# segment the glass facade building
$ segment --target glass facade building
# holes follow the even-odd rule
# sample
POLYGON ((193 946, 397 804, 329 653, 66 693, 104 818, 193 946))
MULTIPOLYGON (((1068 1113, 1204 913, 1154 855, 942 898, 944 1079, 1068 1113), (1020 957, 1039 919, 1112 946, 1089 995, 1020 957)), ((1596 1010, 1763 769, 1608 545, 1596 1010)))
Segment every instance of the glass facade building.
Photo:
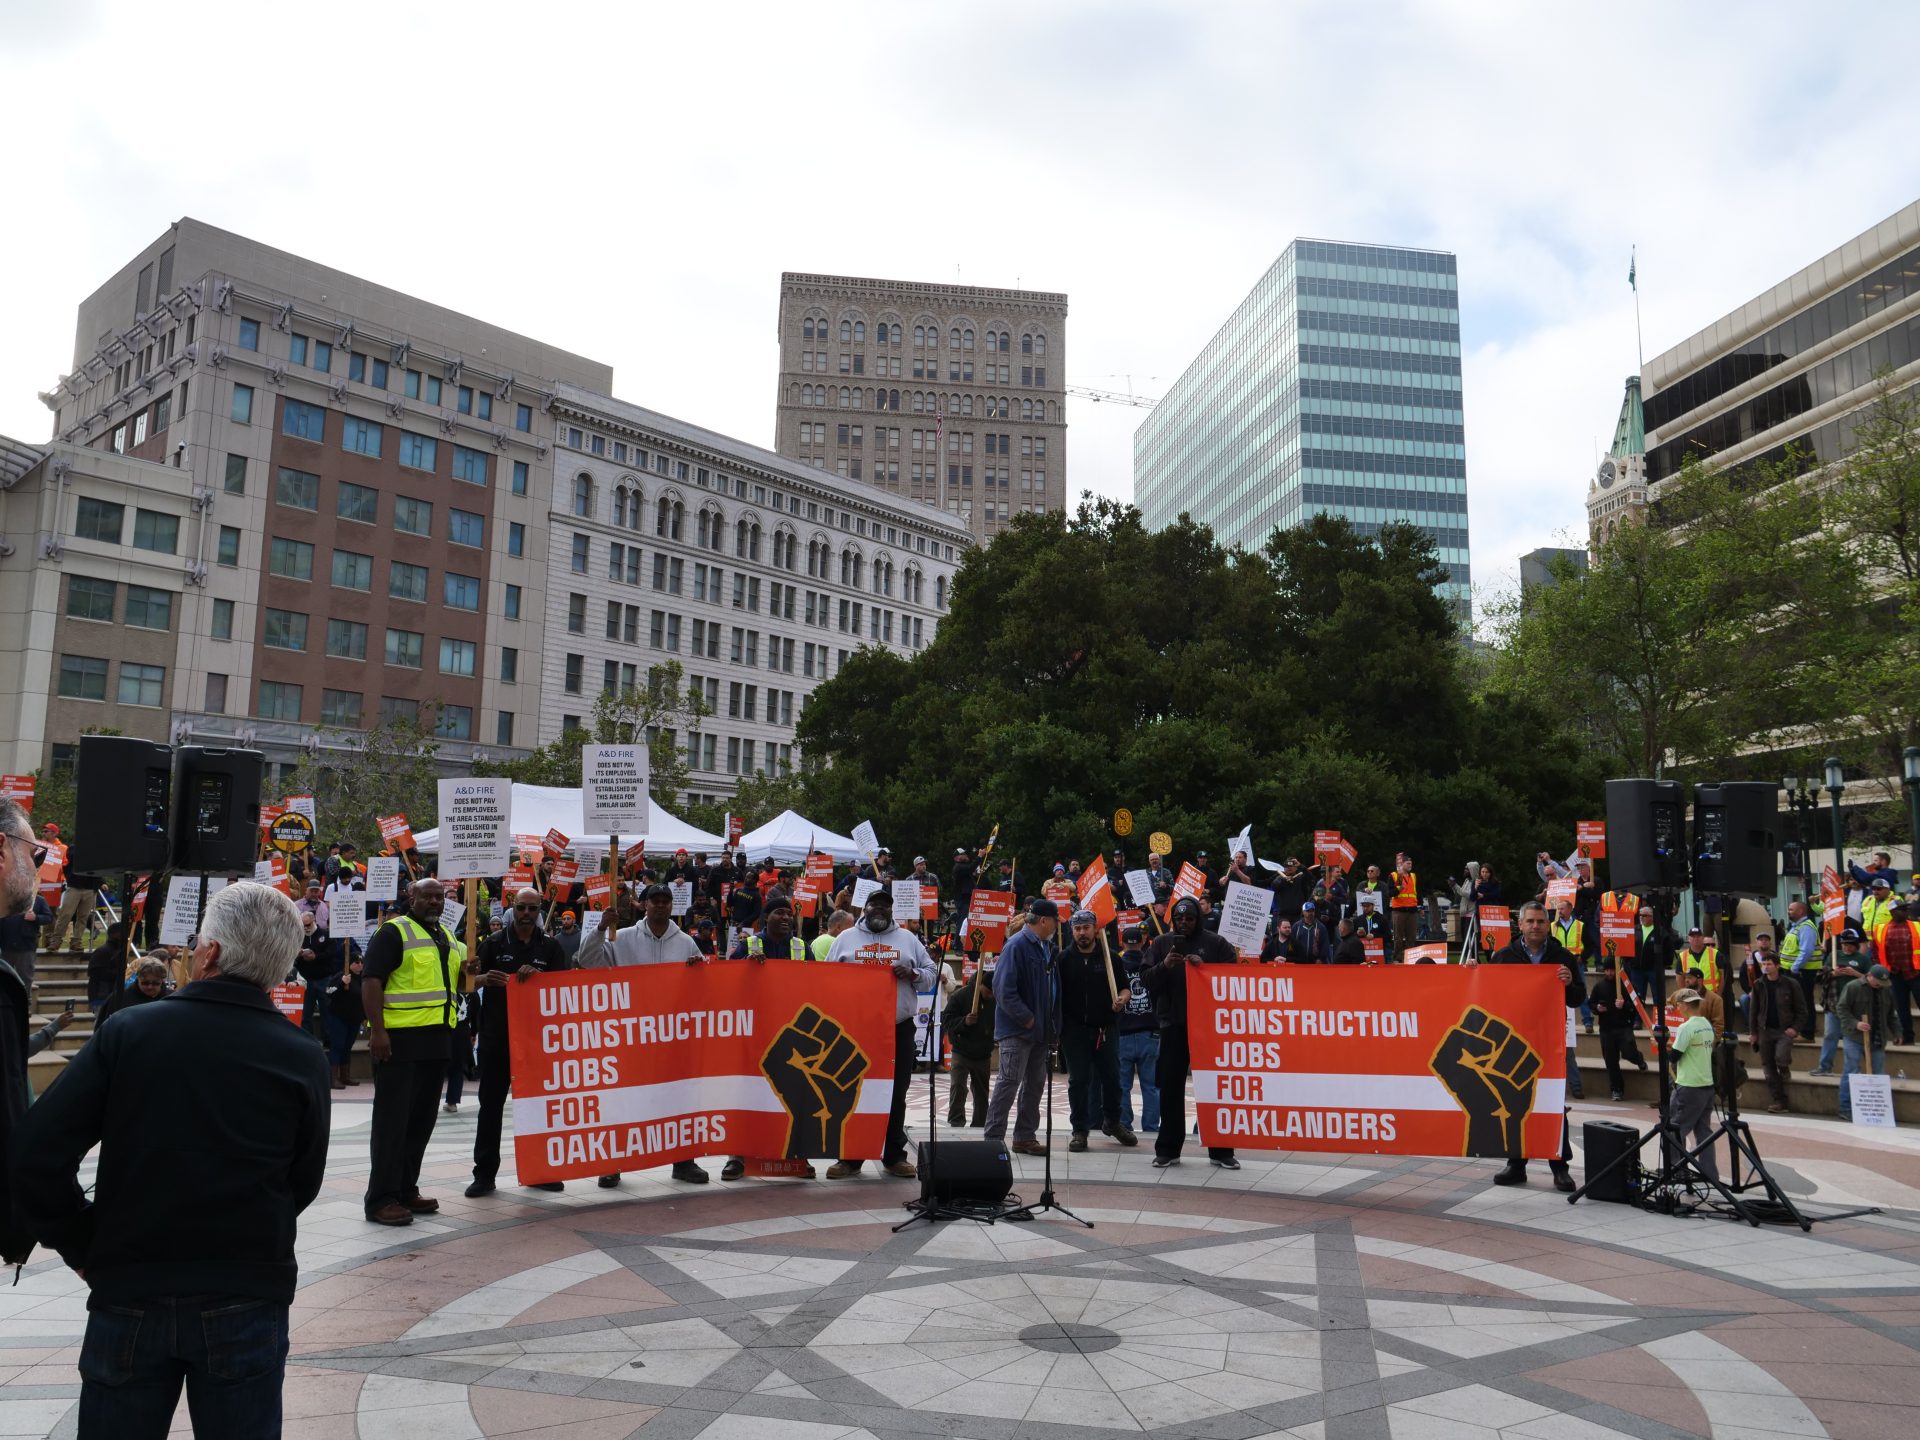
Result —
POLYGON ((1441 591, 1464 610, 1471 594, 1456 259, 1451 253, 1302 239, 1291 244, 1140 426, 1135 435, 1135 500, 1149 526, 1160 529, 1185 514, 1210 526, 1222 542, 1258 549, 1275 528, 1295 526, 1318 512, 1344 517, 1365 535, 1396 519, 1416 524, 1431 535, 1451 576, 1441 591))

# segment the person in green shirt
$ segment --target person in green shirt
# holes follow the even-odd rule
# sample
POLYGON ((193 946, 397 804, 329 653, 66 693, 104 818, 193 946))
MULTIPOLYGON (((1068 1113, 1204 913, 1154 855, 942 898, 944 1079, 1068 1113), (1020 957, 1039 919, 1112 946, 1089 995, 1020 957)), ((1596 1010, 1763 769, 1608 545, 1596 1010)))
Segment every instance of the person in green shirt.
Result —
MULTIPOLYGON (((1688 1149, 1707 1140, 1712 1132, 1712 1109, 1713 1101, 1712 1052, 1715 1038, 1713 1026, 1702 1013, 1703 1003, 1698 991, 1683 988, 1672 999, 1685 1018, 1668 1043, 1675 1063, 1667 1123, 1678 1141, 1688 1149)), ((1700 1150, 1694 1158, 1700 1172, 1715 1183, 1719 1183, 1717 1162, 1710 1146, 1700 1150)))

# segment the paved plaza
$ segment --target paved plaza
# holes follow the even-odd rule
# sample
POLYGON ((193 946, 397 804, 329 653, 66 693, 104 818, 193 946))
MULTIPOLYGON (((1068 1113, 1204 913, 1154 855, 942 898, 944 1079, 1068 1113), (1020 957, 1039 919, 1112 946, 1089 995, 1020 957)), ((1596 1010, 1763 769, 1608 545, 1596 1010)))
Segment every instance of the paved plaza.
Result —
MULTIPOLYGON (((1227 1440, 1559 1440, 1902 1436, 1920 1401, 1920 1136, 1876 1136, 1814 1119, 1758 1117, 1753 1126, 1780 1180, 1817 1208, 1880 1204, 1886 1213, 1797 1231, 1655 1217, 1624 1206, 1564 1203, 1538 1164, 1526 1190, 1492 1189, 1493 1162, 1245 1153, 1238 1174, 1212 1168, 1196 1145, 1179 1168, 1153 1172, 1148 1145, 1055 1158, 1060 1197, 1096 1225, 951 1223, 891 1233, 914 1186, 870 1173, 858 1182, 740 1181, 694 1189, 648 1171, 611 1193, 577 1181, 555 1196, 507 1185, 487 1200, 465 1201, 474 1107, 440 1119, 424 1185, 443 1211, 404 1230, 379 1229, 361 1219, 370 1086, 337 1094, 328 1187, 302 1220, 285 1433, 297 1440, 618 1440, 827 1440, 892 1436, 1083 1440, 1136 1432, 1227 1440)), ((84 1287, 55 1260, 37 1259, 0 1298, 0 1435, 73 1434, 84 1287)), ((1575 1113, 1644 1123, 1645 1108, 1599 1104, 1575 1113)), ((1039 1193, 1038 1162, 1019 1161, 1017 1191, 1039 1193)))

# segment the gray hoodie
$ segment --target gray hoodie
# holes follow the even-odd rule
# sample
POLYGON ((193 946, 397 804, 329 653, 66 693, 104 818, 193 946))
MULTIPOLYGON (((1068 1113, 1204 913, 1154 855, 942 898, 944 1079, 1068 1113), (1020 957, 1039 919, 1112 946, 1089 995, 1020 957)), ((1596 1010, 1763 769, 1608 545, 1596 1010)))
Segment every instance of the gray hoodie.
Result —
POLYGON ((868 930, 863 918, 836 938, 826 958, 830 962, 891 966, 904 961, 913 967, 913 979, 896 978, 896 1024, 913 1019, 918 1009, 917 991, 934 987, 936 976, 935 964, 919 938, 912 932, 896 926, 878 934, 868 930))
POLYGON ((701 953, 692 938, 670 919, 664 934, 655 936, 644 918, 633 925, 620 929, 609 946, 604 927, 598 928, 580 944, 575 964, 581 969, 680 962, 701 958, 701 953))

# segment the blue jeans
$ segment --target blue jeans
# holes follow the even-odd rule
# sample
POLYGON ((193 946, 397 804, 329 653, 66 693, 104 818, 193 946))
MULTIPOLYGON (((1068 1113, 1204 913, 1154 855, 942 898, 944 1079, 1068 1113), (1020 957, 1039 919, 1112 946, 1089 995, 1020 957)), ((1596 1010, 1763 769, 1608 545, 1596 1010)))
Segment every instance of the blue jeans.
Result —
POLYGON ((1132 1086, 1137 1075, 1141 1091, 1140 1130, 1152 1132, 1157 1131, 1160 1123, 1160 1096, 1154 1076, 1159 1052, 1159 1036, 1156 1030, 1138 1032, 1121 1032, 1118 1045, 1120 1098, 1120 1119, 1129 1128, 1133 1128, 1132 1086))
POLYGON ((160 1440, 168 1433, 184 1381, 195 1434, 239 1440, 280 1436, 282 1425, 282 1390, 288 1349, 289 1306, 269 1300, 201 1295, 155 1299, 131 1306, 92 1301, 78 1366, 83 1382, 78 1425, 79 1440, 160 1440))
POLYGON ((1840 1022, 1831 1009, 1824 1013, 1824 1031, 1816 1071, 1824 1073, 1831 1072, 1835 1054, 1839 1046, 1841 1034, 1840 1022))
MULTIPOLYGON (((1838 1111, 1839 1118, 1851 1121, 1851 1103, 1849 1077, 1862 1071, 1865 1057, 1865 1046, 1860 1032, 1855 1031, 1843 1037, 1844 1064, 1839 1086, 1838 1111)), ((1874 1074, 1887 1074, 1884 1045, 1875 1045, 1872 1060, 1874 1074)))
POLYGON ((350 1063, 353 1043, 358 1036, 359 1023, 333 1014, 328 1014, 324 1017, 328 1046, 329 1060, 331 1064, 344 1066, 350 1063))

